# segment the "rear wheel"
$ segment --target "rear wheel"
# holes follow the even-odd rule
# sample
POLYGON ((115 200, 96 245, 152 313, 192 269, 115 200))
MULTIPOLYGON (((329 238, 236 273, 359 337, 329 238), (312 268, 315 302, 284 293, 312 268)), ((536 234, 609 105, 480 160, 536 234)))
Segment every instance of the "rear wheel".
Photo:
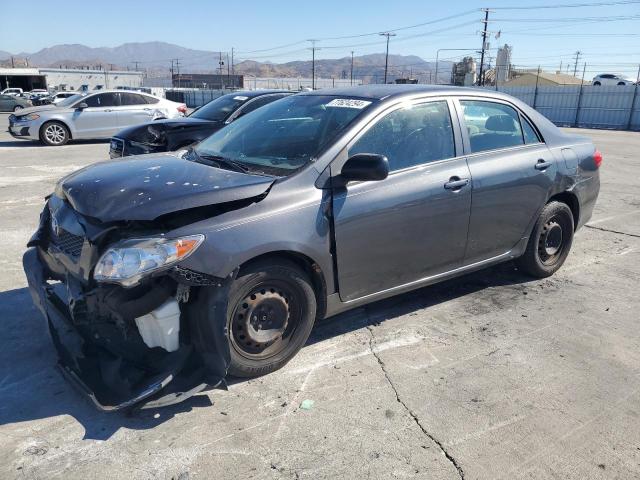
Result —
POLYGON ((597 81, 596 81, 592 83, 594 84, 592 85, 597 86, 601 86, 601 82, 597 81))
POLYGON ((239 377, 250 377, 262 375, 275 371, 285 365, 302 347, 308 338, 314 324, 316 313, 316 298, 308 276, 292 262, 259 262, 240 272, 238 277, 231 286, 227 314, 227 334, 230 350, 230 359, 229 374, 239 377))
POLYGON ((618 82, 617 85, 620 86, 624 86, 627 84, 624 82, 618 82))
POLYGON ((60 146, 66 144, 68 141, 70 136, 67 128, 64 124, 54 121, 45 123, 41 128, 40 133, 40 139, 43 144, 51 146, 60 146))
POLYGON ((534 227, 528 242, 527 248, 523 256, 519 258, 516 262, 521 270, 537 278, 544 278, 553 274, 561 267, 569 253, 572 244, 574 229, 573 215, 570 209, 566 204, 553 200, 544 207, 534 227))
POLYGON ((16 105, 13 110, 14 113, 16 113, 22 110, 24 107, 20 105, 16 105))

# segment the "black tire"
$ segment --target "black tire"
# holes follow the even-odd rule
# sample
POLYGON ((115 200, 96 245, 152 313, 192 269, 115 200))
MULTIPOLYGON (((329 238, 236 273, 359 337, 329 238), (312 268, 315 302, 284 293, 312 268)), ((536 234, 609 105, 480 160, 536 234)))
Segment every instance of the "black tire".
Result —
POLYGON ((601 82, 597 81, 592 84, 595 86, 601 86, 601 82))
POLYGON ((49 146, 61 146, 66 144, 70 138, 70 134, 68 128, 63 123, 55 121, 49 121, 42 125, 39 136, 42 143, 49 146))
POLYGON ((552 275, 561 267, 569 253, 572 243, 574 231, 574 221, 572 212, 566 204, 553 200, 544 207, 532 231, 525 252, 516 262, 520 269, 533 277, 544 278, 552 275))
POLYGON ((13 110, 14 113, 16 113, 23 109, 24 107, 20 105, 16 105, 13 110))
POLYGON ((313 327, 316 315, 316 297, 311 283, 306 273, 294 264, 286 261, 267 261, 254 264, 241 271, 230 287, 227 314, 227 339, 229 343, 230 359, 229 374, 238 377, 253 377, 268 374, 284 366, 305 344, 313 327))
POLYGON ((618 82, 617 85, 620 86, 624 86, 627 84, 624 82, 618 82))

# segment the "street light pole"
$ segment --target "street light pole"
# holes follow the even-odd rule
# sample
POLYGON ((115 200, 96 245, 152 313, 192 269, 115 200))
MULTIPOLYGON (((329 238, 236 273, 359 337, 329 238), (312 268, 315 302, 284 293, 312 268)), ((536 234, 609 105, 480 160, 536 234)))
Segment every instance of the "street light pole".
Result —
POLYGON ((386 38, 386 50, 385 61, 384 80, 385 85, 387 82, 388 62, 389 46, 389 38, 392 36, 396 36, 396 34, 391 32, 383 32, 378 35, 385 36, 386 38))
POLYGON ((309 39, 308 41, 311 42, 312 58, 312 90, 315 90, 315 55, 316 47, 315 45, 317 40, 313 39, 309 39))
POLYGON ((354 56, 354 52, 352 49, 351 54, 351 61, 350 80, 350 85, 353 85, 353 74, 354 56))

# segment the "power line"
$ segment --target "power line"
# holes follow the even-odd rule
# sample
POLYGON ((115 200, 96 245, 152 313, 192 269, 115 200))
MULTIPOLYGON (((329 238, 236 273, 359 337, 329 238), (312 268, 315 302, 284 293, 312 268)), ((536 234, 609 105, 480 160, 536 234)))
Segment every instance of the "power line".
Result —
POLYGON ((636 4, 640 3, 640 0, 624 0, 622 1, 603 2, 583 3, 553 5, 545 5, 505 7, 491 7, 491 10, 529 10, 569 8, 586 7, 613 6, 617 5, 636 4))

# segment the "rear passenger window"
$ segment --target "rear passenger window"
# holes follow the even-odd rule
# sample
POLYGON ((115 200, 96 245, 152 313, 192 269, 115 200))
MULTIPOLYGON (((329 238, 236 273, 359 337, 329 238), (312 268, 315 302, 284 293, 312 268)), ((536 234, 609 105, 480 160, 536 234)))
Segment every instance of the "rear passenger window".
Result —
POLYGON ((147 104, 155 104, 159 102, 159 98, 158 98, 151 96, 142 95, 143 99, 145 100, 147 104))
POLYGON ((505 148, 524 144, 523 135, 520 124, 518 112, 513 108, 505 104, 483 101, 463 101, 459 101, 463 108, 465 122, 469 135, 471 149, 472 153, 490 150, 505 148))
POLYGON ((540 140, 536 132, 530 123, 525 118, 521 117, 521 123, 523 128, 524 138, 526 144, 530 144, 539 143, 540 140))
POLYGON ((455 151, 453 131, 448 105, 446 101, 437 101, 410 106, 393 111, 376 122, 348 151, 348 157, 360 153, 371 153, 384 155, 388 158, 390 171, 400 170, 405 168, 430 162, 455 157, 455 151))
POLYGON ((146 105, 146 100, 144 96, 137 94, 120 92, 121 106, 142 105, 146 105))

